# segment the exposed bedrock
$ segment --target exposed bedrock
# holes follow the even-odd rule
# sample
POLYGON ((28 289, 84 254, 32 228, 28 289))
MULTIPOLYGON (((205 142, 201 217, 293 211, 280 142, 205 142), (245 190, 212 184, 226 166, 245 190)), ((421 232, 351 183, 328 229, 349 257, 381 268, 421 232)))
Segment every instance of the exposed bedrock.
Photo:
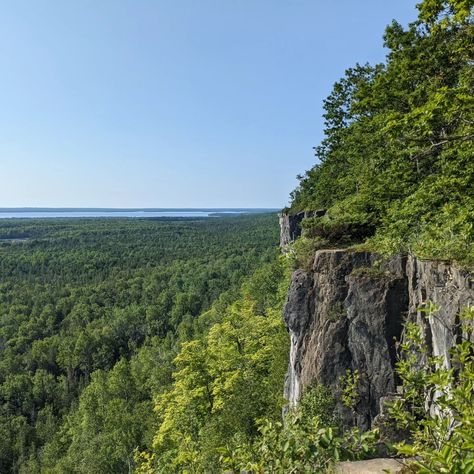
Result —
POLYGON ((316 211, 304 211, 294 214, 279 213, 280 235, 280 245, 282 249, 283 249, 301 235, 302 233, 301 223, 303 219, 310 217, 320 217, 324 215, 326 211, 324 210, 320 210, 316 211))
POLYGON ((460 313, 465 307, 474 305, 474 275, 470 272, 461 269, 454 265, 445 262, 425 261, 410 257, 407 264, 407 272, 409 283, 410 308, 409 317, 411 321, 416 322, 423 327, 426 342, 428 346, 430 355, 445 357, 446 363, 449 367, 449 351, 460 337, 460 313), (419 310, 426 301, 432 301, 438 310, 428 315, 419 310))
POLYGON ((394 367, 396 357, 395 340, 402 338, 402 325, 408 318, 423 326, 428 347, 433 355, 447 355, 456 339, 461 308, 474 303, 473 277, 452 265, 435 262, 423 262, 411 257, 396 256, 384 262, 375 253, 344 250, 321 250, 316 252, 311 271, 296 270, 293 275, 284 312, 285 321, 291 336, 290 360, 285 389, 285 395, 291 405, 296 404, 307 386, 317 383, 336 388, 348 369, 359 372, 359 395, 354 414, 340 406, 339 411, 346 424, 356 424, 363 429, 368 429, 379 412, 379 399, 395 392, 397 382, 394 367), (441 309, 428 318, 417 309, 429 299, 441 309))

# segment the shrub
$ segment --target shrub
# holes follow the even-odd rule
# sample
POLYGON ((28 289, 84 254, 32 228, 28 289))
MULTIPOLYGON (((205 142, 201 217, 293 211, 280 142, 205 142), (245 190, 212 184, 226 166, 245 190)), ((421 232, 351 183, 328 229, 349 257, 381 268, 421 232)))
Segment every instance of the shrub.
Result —
MULTIPOLYGON (((391 404, 390 412, 398 427, 410 430, 412 440, 395 445, 399 454, 417 458, 412 464, 421 473, 429 474, 440 473, 466 473, 474 471, 474 345, 472 341, 474 313, 474 305, 463 311, 461 315, 460 340, 452 349, 449 363, 439 357, 427 357, 426 347, 420 326, 413 324, 407 324, 405 341, 401 346, 404 355, 397 364, 398 373, 402 381, 402 396, 391 404)), ((437 309, 429 304, 426 310, 427 314, 433 314, 437 309)))
POLYGON ((343 432, 339 426, 334 413, 335 400, 329 389, 320 385, 316 385, 305 393, 298 407, 287 413, 283 422, 263 420, 259 426, 260 436, 252 446, 242 446, 231 454, 223 457, 226 462, 223 467, 238 472, 242 469, 256 473, 325 472, 336 462, 343 460, 353 460, 367 458, 374 454, 378 432, 374 431, 363 433, 356 428, 343 432))
POLYGON ((293 269, 301 268, 307 271, 311 270, 312 265, 314 258, 315 252, 320 249, 328 247, 328 241, 321 238, 310 238, 303 235, 292 244, 289 256, 293 269))

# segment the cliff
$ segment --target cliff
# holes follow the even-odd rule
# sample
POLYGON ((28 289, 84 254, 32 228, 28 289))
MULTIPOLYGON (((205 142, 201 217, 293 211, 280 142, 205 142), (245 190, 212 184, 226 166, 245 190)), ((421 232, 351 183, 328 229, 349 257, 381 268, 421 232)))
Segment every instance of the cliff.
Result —
POLYGON ((474 288, 472 275, 453 264, 420 260, 414 257, 397 255, 386 261, 373 253, 339 249, 316 251, 310 271, 297 270, 293 274, 284 311, 284 319, 291 336, 290 360, 284 394, 292 406, 297 403, 306 387, 314 383, 323 384, 337 389, 340 379, 348 369, 359 373, 359 397, 353 413, 342 405, 337 408, 346 425, 355 424, 364 430, 369 429, 378 413, 381 398, 396 391, 397 379, 395 371, 396 345, 403 338, 402 325, 409 320, 422 326, 430 355, 444 355, 449 365, 449 351, 459 336, 459 313, 462 308, 474 303, 474 288), (430 300, 440 309, 428 317, 418 309, 430 300))
POLYGON ((313 217, 319 217, 325 214, 326 210, 320 210, 316 211, 304 211, 294 214, 279 213, 280 235, 280 247, 283 249, 301 235, 302 233, 301 223, 304 218, 313 217))

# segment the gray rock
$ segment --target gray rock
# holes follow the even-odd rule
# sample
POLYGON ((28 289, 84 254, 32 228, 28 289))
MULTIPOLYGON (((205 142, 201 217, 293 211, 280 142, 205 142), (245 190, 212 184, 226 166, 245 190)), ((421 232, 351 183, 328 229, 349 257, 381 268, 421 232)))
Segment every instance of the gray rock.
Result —
POLYGON ((292 242, 301 235, 301 231, 300 224, 303 218, 303 214, 291 215, 281 213, 279 214, 280 234, 280 247, 284 248, 285 247, 292 242))
POLYGON ((444 357, 446 366, 450 366, 449 352, 461 334, 459 315, 465 307, 474 305, 474 281, 472 273, 462 269, 453 264, 433 261, 423 261, 413 257, 409 257, 407 267, 410 302, 408 319, 419 324, 423 328, 425 339, 428 349, 428 355, 444 357), (428 314, 422 310, 430 300, 438 308, 435 312, 428 314))
POLYGON ((315 211, 304 211, 294 214, 279 213, 280 233, 280 247, 284 250, 286 246, 294 241, 302 234, 301 223, 303 219, 311 217, 322 217, 326 212, 325 210, 319 210, 315 211))
MULTIPOLYGON (((417 323, 422 329, 427 351, 425 357, 440 356, 446 369, 451 367, 450 351, 457 342, 468 335, 462 331, 460 316, 463 309, 474 304, 474 283, 473 274, 450 263, 438 261, 424 261, 410 256, 407 266, 410 300, 408 320, 417 323), (434 303, 436 309, 427 313, 427 302, 434 303)), ((426 403, 427 410, 434 416, 438 411, 438 405, 433 403, 442 393, 437 392, 427 394, 426 403)), ((421 359, 420 364, 426 363, 426 359, 421 359)), ((473 333, 471 332, 471 340, 473 340, 473 333)))
POLYGON ((307 327, 312 311, 309 305, 311 299, 309 296, 311 292, 313 284, 311 276, 302 270, 297 270, 292 277, 291 286, 287 298, 284 315, 285 324, 290 330, 290 350, 289 365, 285 382, 284 396, 290 403, 291 407, 300 399, 300 389, 299 374, 301 369, 299 357, 300 351, 299 342, 307 331, 307 327))
MULTIPOLYGON (((285 395, 291 405, 296 405, 305 388, 315 382, 337 389, 339 378, 345 375, 347 369, 360 371, 360 399, 355 408, 355 421, 349 411, 340 406, 339 411, 346 424, 355 423, 363 429, 368 429, 379 410, 378 399, 395 389, 395 374, 393 368, 395 356, 394 337, 400 337, 402 315, 408 309, 408 292, 404 273, 391 273, 388 269, 377 272, 364 272, 363 268, 369 269, 379 256, 366 252, 354 252, 343 250, 319 250, 315 255, 312 271, 308 273, 298 270, 293 276, 284 312, 285 321, 291 336, 290 362, 285 390, 285 395)), ((391 268, 397 268, 393 261, 391 268)))
POLYGON ((446 366, 450 365, 449 352, 461 335, 459 316, 462 309, 474 303, 474 287, 472 274, 449 263, 424 261, 411 257, 396 256, 382 263, 378 255, 366 252, 339 250, 320 250, 316 252, 311 271, 298 270, 293 275, 284 311, 284 318, 291 337, 290 361, 285 388, 285 395, 291 405, 297 404, 304 390, 314 382, 337 389, 340 378, 348 370, 359 372, 359 398, 352 412, 339 405, 338 410, 345 424, 355 424, 364 430, 372 427, 374 419, 380 412, 380 400, 396 391, 397 377, 394 369, 397 355, 395 341, 403 340, 402 327, 407 320, 414 321, 423 328, 429 355, 444 356, 446 366), (418 309, 431 300, 440 310, 429 315, 418 309))
MULTIPOLYGON (((380 410, 379 400, 384 396, 394 391, 396 386, 396 377, 394 369, 396 358, 395 341, 400 338, 402 327, 402 321, 408 307, 408 292, 407 281, 403 273, 396 274, 382 270, 374 272, 362 273, 356 275, 350 275, 347 279, 349 288, 345 303, 347 309, 348 327, 347 342, 349 351, 351 355, 351 370, 358 370, 360 375, 359 386, 360 399, 356 407, 357 425, 364 430, 369 429, 380 410)), ((388 268, 397 268, 393 264, 388 268)))

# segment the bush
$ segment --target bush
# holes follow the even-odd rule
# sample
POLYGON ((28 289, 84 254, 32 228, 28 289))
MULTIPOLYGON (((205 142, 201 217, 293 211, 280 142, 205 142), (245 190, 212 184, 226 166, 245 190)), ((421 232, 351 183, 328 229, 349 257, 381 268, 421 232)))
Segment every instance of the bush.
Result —
MULTIPOLYGON (((402 396, 390 405, 390 412, 398 428, 410 430, 412 440, 395 445, 399 454, 417 458, 412 464, 421 473, 429 474, 440 473, 466 473, 474 471, 474 349, 473 336, 474 305, 462 311, 460 332, 464 335, 453 348, 450 362, 438 357, 428 357, 420 325, 408 324, 405 329, 406 339, 401 346, 404 355, 397 364, 398 373, 402 381, 402 396)), ((429 304, 426 313, 430 315, 437 310, 429 304)))
POLYGON ((249 470, 254 473, 325 472, 336 462, 343 460, 353 460, 367 458, 374 454, 377 440, 377 431, 362 433, 356 428, 343 433, 334 414, 335 400, 329 389, 320 385, 316 385, 305 393, 298 407, 289 411, 282 422, 263 420, 259 426, 260 436, 252 446, 244 445, 230 454, 222 458, 225 462, 223 467, 238 472, 242 470, 249 470))
POLYGON ((302 221, 302 227, 305 234, 308 238, 322 239, 333 245, 347 245, 361 241, 374 234, 374 228, 369 223, 353 219, 349 216, 341 216, 336 218, 326 215, 322 217, 307 218, 302 221))
POLYGON ((289 256, 291 265, 293 269, 301 268, 307 271, 311 270, 314 258, 315 252, 320 249, 326 248, 329 244, 327 240, 320 238, 311 238, 304 236, 302 236, 291 245, 289 256))
POLYGON ((300 402, 299 407, 303 419, 310 420, 319 419, 323 426, 339 426, 339 421, 335 412, 336 404, 336 400, 331 390, 327 387, 321 384, 317 384, 306 391, 300 402))

